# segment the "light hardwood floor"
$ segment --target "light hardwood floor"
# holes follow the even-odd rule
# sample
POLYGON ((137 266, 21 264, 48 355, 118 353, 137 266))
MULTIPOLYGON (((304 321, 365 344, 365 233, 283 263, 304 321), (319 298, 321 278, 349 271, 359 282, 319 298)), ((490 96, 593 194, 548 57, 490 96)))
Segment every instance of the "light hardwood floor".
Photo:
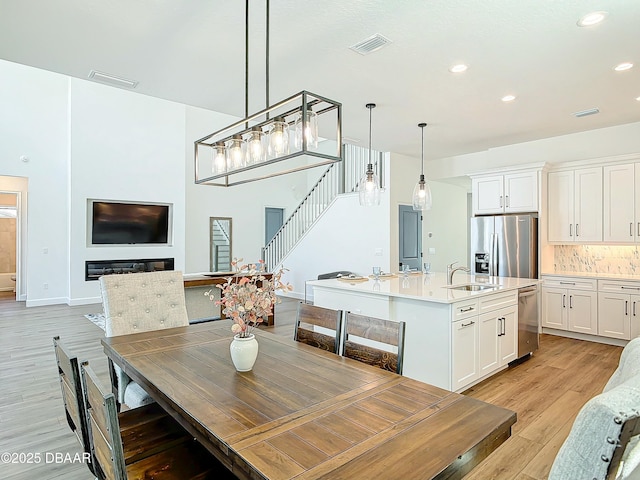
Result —
MULTIPOLYGON (((88 480, 93 478, 86 467, 78 463, 47 463, 45 454, 68 453, 74 454, 80 451, 76 439, 66 424, 53 352, 52 337, 58 334, 71 351, 76 353, 80 359, 88 359, 104 383, 108 382, 107 363, 100 345, 101 330, 85 318, 84 314, 101 312, 100 304, 71 307, 64 305, 26 308, 23 302, 15 302, 12 294, 0 293, 0 453, 43 453, 42 463, 36 464, 0 464, 0 479, 9 480, 57 479, 74 480, 88 480)), ((546 478, 555 454, 565 438, 580 407, 590 398, 601 391, 608 378, 616 367, 622 348, 551 336, 542 335, 540 350, 530 359, 468 390, 465 394, 514 410, 519 415, 511 438, 465 478, 476 480, 500 479, 541 480, 546 478)), ((277 308, 276 326, 269 328, 276 334, 287 336, 292 335, 296 301, 285 299, 277 308)))

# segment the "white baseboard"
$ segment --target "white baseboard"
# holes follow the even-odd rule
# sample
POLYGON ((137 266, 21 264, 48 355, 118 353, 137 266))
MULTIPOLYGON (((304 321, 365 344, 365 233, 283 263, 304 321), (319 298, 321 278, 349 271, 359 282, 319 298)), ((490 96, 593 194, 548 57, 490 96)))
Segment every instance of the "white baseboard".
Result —
POLYGON ((85 298, 79 298, 71 300, 68 304, 71 306, 85 305, 92 304, 97 304, 95 303, 101 304, 102 302, 102 298, 100 297, 87 297, 85 298))
POLYGON ((573 339, 582 340, 605 344, 616 346, 620 346, 624 347, 629 342, 626 340, 618 339, 587 334, 576 332, 572 332, 542 327, 542 334, 548 334, 560 336, 573 339))
POLYGON ((55 298, 49 298, 34 300, 26 300, 26 307, 30 307, 43 306, 63 304, 68 304, 68 298, 64 297, 57 297, 55 298))

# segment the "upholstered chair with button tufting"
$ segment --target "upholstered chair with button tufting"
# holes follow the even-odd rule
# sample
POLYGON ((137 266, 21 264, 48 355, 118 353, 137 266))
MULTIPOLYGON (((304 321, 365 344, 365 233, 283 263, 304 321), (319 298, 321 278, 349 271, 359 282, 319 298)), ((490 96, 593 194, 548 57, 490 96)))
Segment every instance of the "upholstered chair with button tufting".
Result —
MULTIPOLYGON (((107 337, 185 326, 189 324, 185 302, 183 275, 181 271, 160 271, 155 272, 109 275, 99 277, 105 318, 105 333, 107 337)), ((131 409, 153 402, 151 398, 139 385, 134 382, 116 365, 110 363, 110 370, 112 374, 112 380, 117 389, 118 404, 125 404, 131 409)))

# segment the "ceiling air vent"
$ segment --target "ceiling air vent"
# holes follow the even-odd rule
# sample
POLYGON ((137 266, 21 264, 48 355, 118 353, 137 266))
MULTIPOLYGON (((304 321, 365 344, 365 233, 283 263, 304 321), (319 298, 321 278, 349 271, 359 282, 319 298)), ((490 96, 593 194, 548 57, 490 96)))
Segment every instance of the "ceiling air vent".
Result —
POLYGON ((391 40, 379 34, 375 34, 355 44, 348 48, 362 55, 366 55, 380 49, 390 43, 391 43, 391 40))
POLYGON ((598 114, 600 109, 596 108, 592 108, 592 109, 585 110, 573 113, 574 116, 578 118, 591 115, 598 114))
POLYGON ((135 88, 138 84, 138 81, 129 80, 124 78, 92 70, 89 75, 89 79, 114 86, 131 89, 135 88))

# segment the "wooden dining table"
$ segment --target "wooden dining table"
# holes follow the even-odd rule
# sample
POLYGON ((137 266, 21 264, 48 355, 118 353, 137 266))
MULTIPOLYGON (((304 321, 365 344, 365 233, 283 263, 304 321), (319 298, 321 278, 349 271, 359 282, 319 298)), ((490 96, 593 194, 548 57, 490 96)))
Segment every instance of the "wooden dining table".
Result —
POLYGON ((255 331, 259 346, 258 358, 252 372, 238 373, 230 360, 231 321, 223 320, 183 327, 102 339, 105 353, 203 444, 240 479, 361 479, 382 478, 389 480, 461 478, 508 438, 516 418, 515 412, 330 353, 265 331, 255 331))

